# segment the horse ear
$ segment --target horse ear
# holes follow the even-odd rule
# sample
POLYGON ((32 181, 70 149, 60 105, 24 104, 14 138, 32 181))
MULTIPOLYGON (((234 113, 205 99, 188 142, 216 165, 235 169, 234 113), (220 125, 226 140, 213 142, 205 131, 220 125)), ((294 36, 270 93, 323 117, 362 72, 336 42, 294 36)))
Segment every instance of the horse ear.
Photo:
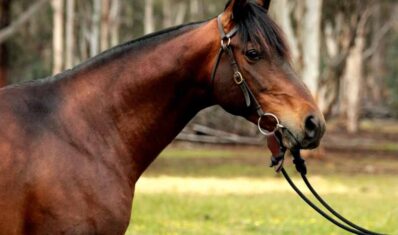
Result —
POLYGON ((257 3, 262 6, 268 11, 269 9, 269 5, 270 7, 271 0, 257 0, 257 3))
MULTIPOLYGON (((229 0, 226 6, 226 10, 227 9, 230 7, 235 11, 241 10, 248 2, 250 0, 229 0)), ((257 4, 258 4, 264 8, 265 8, 268 12, 271 1, 272 0, 256 0, 257 4)))
POLYGON ((229 0, 226 5, 225 9, 227 10, 228 9, 240 9, 238 8, 242 7, 247 4, 250 0, 229 0))
POLYGON ((230 0, 227 4, 225 10, 226 11, 230 11, 232 15, 232 18, 236 19, 240 18, 241 15, 244 10, 244 8, 246 5, 250 0, 230 0))
MULTIPOLYGON (((239 19, 242 15, 244 11, 245 6, 247 5, 250 0, 231 0, 227 3, 226 8, 226 12, 227 10, 231 11, 232 14, 232 18, 237 19, 239 19)), ((269 5, 270 7, 271 0, 256 0, 257 4, 258 4, 264 8, 267 12, 269 9, 269 5)))

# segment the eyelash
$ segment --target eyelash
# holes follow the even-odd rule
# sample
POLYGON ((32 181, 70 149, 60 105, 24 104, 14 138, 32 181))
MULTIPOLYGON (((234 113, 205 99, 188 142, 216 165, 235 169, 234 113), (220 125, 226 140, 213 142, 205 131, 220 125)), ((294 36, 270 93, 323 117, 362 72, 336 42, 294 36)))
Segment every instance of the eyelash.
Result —
POLYGON ((245 53, 246 58, 250 60, 251 61, 257 61, 261 59, 262 58, 261 53, 254 49, 249 49, 251 50, 247 50, 245 53), (250 54, 251 53, 253 54, 250 54))

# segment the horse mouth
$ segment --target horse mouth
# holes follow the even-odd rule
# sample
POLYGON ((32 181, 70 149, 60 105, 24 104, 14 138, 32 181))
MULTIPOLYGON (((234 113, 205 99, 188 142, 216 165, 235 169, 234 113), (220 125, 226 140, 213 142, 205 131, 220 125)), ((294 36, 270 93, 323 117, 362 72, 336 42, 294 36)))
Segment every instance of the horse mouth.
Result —
POLYGON ((299 136, 295 134, 287 128, 283 128, 276 132, 275 135, 276 137, 283 146, 284 147, 288 149, 313 149, 318 147, 320 143, 321 138, 314 140, 315 139, 310 140, 305 137, 300 138, 299 136))
POLYGON ((276 131, 275 136, 278 140, 283 146, 284 147, 288 149, 301 148, 301 145, 297 138, 290 130, 286 128, 281 128, 277 133, 276 131))

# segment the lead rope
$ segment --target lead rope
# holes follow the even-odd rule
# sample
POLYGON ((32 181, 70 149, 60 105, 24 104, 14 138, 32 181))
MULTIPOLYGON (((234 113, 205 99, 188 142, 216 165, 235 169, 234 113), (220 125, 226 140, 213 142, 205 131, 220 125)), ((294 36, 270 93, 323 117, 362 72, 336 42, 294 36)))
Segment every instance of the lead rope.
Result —
POLYGON ((280 167, 282 173, 285 178, 289 184, 294 190, 302 199, 304 201, 311 207, 326 219, 328 220, 337 226, 345 230, 354 234, 363 235, 385 235, 380 233, 374 232, 361 227, 350 221, 337 212, 327 203, 322 198, 316 191, 312 186, 306 176, 307 172, 304 159, 300 155, 300 150, 292 150, 291 152, 293 156, 293 162, 295 165, 297 170, 300 174, 304 182, 311 192, 320 203, 331 213, 338 218, 343 222, 347 224, 345 225, 335 220, 314 204, 304 195, 294 183, 289 176, 286 170, 282 167, 280 167))

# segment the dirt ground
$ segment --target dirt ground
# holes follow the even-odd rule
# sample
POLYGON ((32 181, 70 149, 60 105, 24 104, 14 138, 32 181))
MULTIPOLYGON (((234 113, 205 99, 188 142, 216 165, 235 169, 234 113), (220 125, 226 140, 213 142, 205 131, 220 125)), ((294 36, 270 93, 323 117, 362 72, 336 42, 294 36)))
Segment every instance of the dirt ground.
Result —
MULTIPOLYGON (((319 149, 311 152, 305 151, 301 154, 307 159, 308 166, 312 173, 319 174, 333 174, 338 173, 349 174, 389 174, 398 175, 398 121, 383 120, 375 121, 362 121, 360 133, 354 134, 349 134, 337 123, 329 123, 327 131, 319 149)), ((228 162, 233 162, 251 165, 255 165, 265 161, 264 160, 269 154, 264 146, 244 146, 222 145, 208 145, 179 142, 172 143, 172 148, 204 149, 227 151, 237 153, 233 156, 228 157, 228 162)), ((226 159, 221 155, 205 159, 206 163, 217 165, 225 163, 226 159)), ((204 158, 189 158, 190 164, 202 164, 204 158)), ((180 163, 185 160, 178 159, 180 163)), ((288 165, 290 161, 286 161, 288 165)))
POLYGON ((320 164, 325 163, 335 168, 335 170, 348 173, 361 173, 384 174, 398 174, 398 124, 396 121, 382 120, 377 121, 365 121, 361 123, 361 130, 356 134, 350 134, 346 132, 337 124, 331 124, 325 136, 321 146, 324 150, 324 154, 313 163, 320 164))

